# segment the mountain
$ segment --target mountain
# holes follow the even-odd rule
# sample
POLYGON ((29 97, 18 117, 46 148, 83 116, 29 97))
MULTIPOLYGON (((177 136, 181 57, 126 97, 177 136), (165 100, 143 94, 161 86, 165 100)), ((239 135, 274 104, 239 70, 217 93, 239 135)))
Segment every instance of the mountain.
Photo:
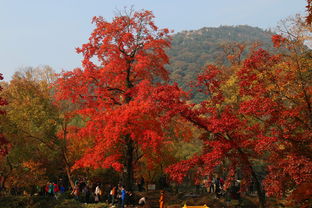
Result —
MULTIPOLYGON (((184 31, 177 33, 172 36, 172 47, 166 51, 170 58, 170 63, 167 67, 171 74, 171 79, 179 84, 184 90, 189 90, 189 82, 193 80, 206 64, 213 63, 222 62, 226 64, 225 58, 222 45, 233 42, 242 43, 249 45, 255 42, 260 43, 262 48, 272 51, 274 50, 271 41, 272 32, 263 30, 257 27, 253 27, 245 25, 241 25, 239 26, 221 26, 216 28, 212 27, 207 27, 197 30, 184 31)), ((196 100, 199 99, 198 95, 194 95, 196 100)))

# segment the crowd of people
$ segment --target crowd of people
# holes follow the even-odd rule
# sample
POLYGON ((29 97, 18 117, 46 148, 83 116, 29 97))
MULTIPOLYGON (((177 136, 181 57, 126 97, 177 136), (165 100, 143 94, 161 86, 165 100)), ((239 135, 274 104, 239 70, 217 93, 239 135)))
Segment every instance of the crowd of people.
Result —
POLYGON ((215 178, 211 177, 213 178, 211 178, 206 182, 205 186, 206 186, 208 190, 206 190, 210 193, 215 193, 217 198, 220 198, 223 194, 223 192, 224 188, 223 190, 224 181, 223 179, 219 177, 215 178))
MULTIPOLYGON (((77 200, 83 203, 91 203, 106 202, 119 207, 123 208, 127 205, 139 205, 143 203, 141 199, 141 202, 138 197, 134 195, 132 191, 127 191, 122 184, 108 186, 108 185, 103 186, 99 183, 95 184, 82 180, 80 181, 76 181, 73 189, 70 194, 77 200)), ((137 187, 141 190, 142 189, 141 184, 137 187)), ((145 204, 145 199, 144 202, 145 204)))
POLYGON ((55 197, 57 199, 59 195, 64 193, 65 192, 65 188, 63 184, 59 184, 52 182, 48 182, 46 185, 44 190, 45 190, 46 195, 47 195, 51 197, 55 197))
POLYGON ((222 178, 218 177, 217 178, 211 177, 210 179, 205 181, 203 185, 207 188, 207 192, 210 193, 215 194, 216 198, 220 199, 218 198, 224 197, 226 201, 226 202, 233 201, 237 204, 239 204, 241 199, 240 192, 240 182, 239 180, 233 181, 230 187, 226 191, 224 188, 224 181, 222 178))
POLYGON ((131 191, 126 189, 121 183, 116 185, 104 184, 99 183, 95 183, 91 181, 86 178, 81 177, 75 181, 73 188, 67 183, 61 179, 53 181, 48 181, 44 186, 34 185, 29 189, 17 188, 10 188, 10 195, 23 195, 47 197, 51 199, 57 200, 62 198, 73 198, 78 201, 82 203, 96 203, 103 202, 108 203, 113 206, 123 208, 127 205, 138 206, 142 206, 147 204, 147 199, 145 189, 145 182, 143 177, 137 179, 136 186, 135 185, 136 194, 131 191))
MULTIPOLYGON (((57 182, 50 181, 43 187, 34 188, 29 194, 34 193, 55 199, 59 199, 63 194, 65 198, 70 197, 82 203, 96 203, 103 202, 108 203, 112 206, 124 208, 127 205, 131 207, 142 206, 148 207, 151 199, 147 199, 147 192, 145 192, 145 185, 144 178, 142 177, 137 180, 135 189, 137 189, 135 193, 125 188, 121 183, 116 185, 105 184, 97 183, 87 180, 87 178, 80 178, 74 182, 73 188, 65 183, 61 180, 56 180, 57 182)), ((226 191, 224 188, 224 180, 220 177, 211 177, 211 178, 204 180, 202 184, 202 190, 211 194, 215 194, 216 198, 224 197, 226 201, 237 201, 237 204, 240 204, 240 180, 233 181, 233 183, 226 191)), ((164 195, 161 191, 159 202, 160 206, 164 206, 164 195)))

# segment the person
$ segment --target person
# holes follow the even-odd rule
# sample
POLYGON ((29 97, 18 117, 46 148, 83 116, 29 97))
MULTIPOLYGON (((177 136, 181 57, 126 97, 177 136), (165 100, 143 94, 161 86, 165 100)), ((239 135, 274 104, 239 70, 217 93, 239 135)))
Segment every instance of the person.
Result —
POLYGON ((114 205, 115 201, 116 192, 116 188, 117 187, 113 186, 110 192, 111 202, 112 205, 114 205))
POLYGON ((126 200, 126 205, 131 205, 131 206, 135 205, 134 198, 134 196, 132 192, 130 191, 126 191, 126 197, 127 195, 126 200))
POLYGON ((124 187, 122 185, 121 188, 121 208, 124 208, 126 197, 126 191, 124 187))
POLYGON ((121 206, 122 202, 121 195, 122 195, 121 190, 122 192, 122 188, 121 184, 118 184, 116 188, 116 196, 118 205, 121 206))
POLYGON ((78 199, 79 201, 79 186, 80 185, 76 184, 73 189, 71 193, 77 201, 78 199))
POLYGON ((217 178, 215 183, 216 187, 215 191, 217 199, 218 198, 222 197, 221 196, 222 185, 219 177, 217 178))
POLYGON ((54 183, 53 184, 53 189, 54 197, 57 199, 58 198, 59 188, 58 184, 54 183))
POLYGON ((81 179, 80 179, 78 184, 79 186, 79 190, 82 194, 82 191, 87 184, 86 184, 85 180, 81 179))
POLYGON ((146 196, 145 198, 144 196, 140 198, 138 202, 139 207, 140 206, 144 206, 146 203, 146 196))
POLYGON ((95 198, 94 200, 97 204, 100 200, 101 192, 100 186, 99 188, 99 184, 98 184, 95 189, 94 195, 95 193, 95 198))
POLYGON ((215 185, 215 181, 213 177, 211 177, 208 183, 209 185, 209 193, 214 193, 215 191, 214 187, 215 185))
POLYGON ((160 198, 159 203, 160 203, 159 207, 162 208, 164 208, 164 200, 165 200, 164 196, 164 192, 162 189, 160 193, 160 198))
POLYGON ((50 182, 48 186, 48 195, 51 197, 55 196, 54 195, 54 186, 52 182, 50 182))
POLYGON ((45 191, 45 195, 49 195, 49 188, 50 182, 47 182, 47 183, 44 189, 45 191))
POLYGON ((138 185, 139 192, 144 191, 144 186, 145 182, 143 176, 141 176, 140 181, 138 185))
POLYGON ((65 188, 63 184, 61 184, 59 190, 60 188, 60 192, 62 195, 65 191, 65 188))
POLYGON ((231 187, 230 186, 230 191, 231 197, 233 201, 233 203, 232 203, 235 207, 239 207, 240 205, 241 198, 240 195, 240 181, 238 180, 237 179, 231 187))
POLYGON ((89 203, 90 201, 90 193, 91 195, 88 185, 85 185, 82 191, 83 195, 84 193, 84 198, 85 200, 84 201, 85 203, 89 203))
POLYGON ((222 190, 223 188, 224 182, 223 178, 220 178, 220 184, 222 190))

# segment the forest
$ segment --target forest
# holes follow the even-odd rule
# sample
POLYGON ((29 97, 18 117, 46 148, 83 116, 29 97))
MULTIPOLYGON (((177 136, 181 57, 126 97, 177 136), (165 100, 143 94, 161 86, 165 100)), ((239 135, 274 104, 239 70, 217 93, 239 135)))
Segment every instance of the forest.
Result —
MULTIPOLYGON (((183 203, 195 204, 199 202, 211 207, 312 207, 312 100, 311 1, 307 3, 308 16, 297 15, 282 21, 276 31, 266 31, 250 26, 222 26, 218 28, 205 28, 173 34, 168 29, 155 26, 153 12, 146 10, 124 12, 108 21, 101 17, 94 17, 92 21, 95 27, 85 43, 75 50, 82 55, 81 67, 57 73, 49 66, 25 67, 15 73, 10 81, 0 83, 0 207, 109 207, 111 198, 95 199, 96 204, 88 206, 75 199, 75 191, 82 182, 93 192, 98 187, 109 196, 111 187, 118 186, 122 194, 125 188, 129 198, 133 194, 140 196, 150 195, 156 203, 149 206, 158 208, 159 190, 165 190, 165 207, 182 207, 183 203), (64 195, 46 205, 47 190, 53 182, 64 189, 64 195), (189 201, 195 197, 202 197, 195 201, 189 201), (187 199, 185 193, 193 195, 187 199), (217 197, 211 193, 211 186, 217 197)), ((121 207, 125 203, 121 197, 121 207)))

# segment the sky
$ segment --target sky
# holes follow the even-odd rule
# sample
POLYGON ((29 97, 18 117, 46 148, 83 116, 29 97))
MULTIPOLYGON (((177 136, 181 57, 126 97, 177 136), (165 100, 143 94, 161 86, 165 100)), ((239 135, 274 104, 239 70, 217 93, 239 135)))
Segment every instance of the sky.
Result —
POLYGON ((70 70, 77 67, 80 67, 82 58, 80 54, 76 54, 75 49, 88 41, 91 31, 95 28, 91 23, 92 16, 102 16, 109 21, 115 16, 117 10, 121 10, 125 7, 129 7, 133 6, 135 10, 145 9, 150 10, 155 14, 155 24, 161 28, 168 28, 177 32, 184 30, 190 30, 199 29, 203 27, 217 27, 221 25, 249 25, 259 27, 265 29, 274 28, 280 20, 299 13, 304 13, 306 0, 0 0, 0 72, 4 75, 5 81, 9 81, 14 72, 25 67, 36 67, 42 65, 49 65, 57 72, 64 70, 70 70))

